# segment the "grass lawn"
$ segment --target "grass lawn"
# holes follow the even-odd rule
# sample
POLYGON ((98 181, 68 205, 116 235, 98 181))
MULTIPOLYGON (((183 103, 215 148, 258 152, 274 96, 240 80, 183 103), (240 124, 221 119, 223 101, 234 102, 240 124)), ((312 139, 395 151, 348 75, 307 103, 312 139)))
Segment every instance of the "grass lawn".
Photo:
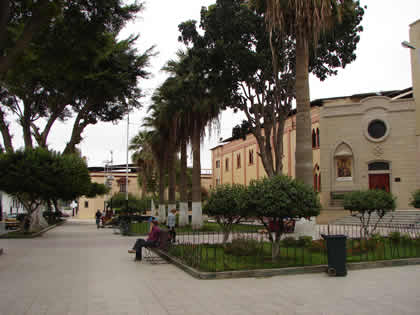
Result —
MULTIPOLYGON (((271 254, 271 243, 265 242, 255 247, 247 253, 248 250, 244 248, 238 248, 233 252, 229 247, 225 248, 220 244, 178 245, 173 247, 170 251, 171 255, 181 258, 186 264, 196 268, 201 271, 223 271, 240 270, 263 269, 319 265, 328 264, 327 257, 327 253, 323 241, 315 241, 311 247, 285 246, 281 245, 280 254, 278 258, 273 261, 271 254)), ((387 239, 369 245, 368 249, 363 243, 360 249, 360 241, 352 240, 347 240, 347 263, 356 262, 420 257, 420 242, 416 240, 405 242, 394 243, 387 239)))
MULTIPOLYGON (((176 234, 180 234, 192 232, 221 232, 220 224, 209 222, 203 224, 202 228, 198 230, 193 230, 191 226, 179 227, 176 228, 176 234)), ((139 223, 131 223, 129 231, 130 235, 146 235, 149 231, 149 222, 141 222, 139 223)), ((233 232, 255 232, 259 229, 261 229, 261 226, 250 225, 242 224, 237 224, 233 226, 233 232)), ((164 224, 162 227, 165 228, 164 224)))
POLYGON ((32 238, 35 233, 25 233, 19 230, 15 230, 15 231, 8 232, 7 234, 4 234, 0 236, 0 239, 19 238, 32 238))

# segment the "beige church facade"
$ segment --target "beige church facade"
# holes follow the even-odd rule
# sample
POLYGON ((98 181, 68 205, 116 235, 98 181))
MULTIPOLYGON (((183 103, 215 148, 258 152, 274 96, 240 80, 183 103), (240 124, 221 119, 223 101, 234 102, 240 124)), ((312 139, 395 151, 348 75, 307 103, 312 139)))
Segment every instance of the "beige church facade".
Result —
MULTIPOLYGON (((410 25, 410 44, 417 49, 411 48, 412 73, 413 87, 403 90, 370 93, 334 98, 316 100, 311 102, 312 129, 313 179, 314 189, 319 192, 324 212, 333 211, 337 214, 345 213, 340 204, 343 194, 351 191, 369 189, 384 189, 396 195, 398 209, 413 209, 409 204, 412 192, 420 187, 420 20, 410 25)), ((249 134, 245 140, 239 139, 227 141, 212 149, 213 185, 231 183, 249 184, 252 179, 258 179, 266 176, 262 163, 258 155, 258 145, 253 135, 249 134)), ((295 153, 296 139, 295 116, 291 115, 286 121, 283 137, 283 173, 295 178, 295 153)))

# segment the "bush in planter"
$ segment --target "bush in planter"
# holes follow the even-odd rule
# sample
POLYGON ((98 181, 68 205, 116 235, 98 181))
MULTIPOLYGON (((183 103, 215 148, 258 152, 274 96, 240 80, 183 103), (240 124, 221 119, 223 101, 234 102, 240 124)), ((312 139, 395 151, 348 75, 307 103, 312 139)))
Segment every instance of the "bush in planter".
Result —
POLYGON ((311 246, 313 240, 311 236, 300 236, 298 240, 297 241, 297 246, 302 247, 303 247, 307 248, 311 246))
POLYGON ((401 240, 401 233, 397 231, 393 232, 390 232, 388 236, 388 237, 392 243, 397 244, 399 244, 401 240))
POLYGON ((326 249, 325 241, 323 240, 315 240, 311 242, 309 249, 312 252, 318 252, 322 251, 326 249))
POLYGON ((288 247, 293 247, 297 245, 298 244, 296 239, 293 237, 285 237, 282 241, 283 246, 288 247))
POLYGON ((249 211, 251 216, 256 217, 265 227, 269 231, 271 230, 270 226, 279 227, 267 234, 272 245, 272 256, 273 260, 277 257, 280 251, 280 239, 285 230, 283 222, 287 219, 295 219, 309 217, 318 215, 321 207, 318 196, 311 186, 305 184, 298 180, 293 179, 286 176, 275 176, 258 180, 253 180, 247 188, 248 194, 247 193, 249 211))
POLYGON ((225 248, 225 253, 230 254, 237 256, 256 256, 260 254, 263 249, 263 243, 254 239, 252 239, 244 237, 239 237, 234 239, 233 239, 231 243, 226 243, 225 248))
POLYGON ((374 233, 378 225, 387 212, 394 211, 396 207, 395 198, 392 194, 382 190, 368 190, 364 191, 357 191, 349 193, 345 195, 343 205, 345 210, 350 210, 352 216, 359 218, 361 225, 361 237, 367 238, 374 233), (371 215, 376 214, 378 218, 375 223, 371 215))
POLYGON ((415 191, 412 194, 412 198, 410 204, 415 208, 420 208, 420 189, 415 191))
POLYGON ((366 244, 365 247, 370 250, 374 250, 383 245, 384 239, 380 234, 379 234, 376 233, 371 235, 370 239, 369 239, 364 243, 366 244))
POLYGON ((247 191, 244 185, 234 184, 232 185, 219 185, 212 189, 209 197, 203 209, 203 213, 214 218, 221 228, 224 234, 223 243, 224 245, 226 243, 232 230, 233 224, 237 224, 247 216, 248 212, 248 206, 247 191))

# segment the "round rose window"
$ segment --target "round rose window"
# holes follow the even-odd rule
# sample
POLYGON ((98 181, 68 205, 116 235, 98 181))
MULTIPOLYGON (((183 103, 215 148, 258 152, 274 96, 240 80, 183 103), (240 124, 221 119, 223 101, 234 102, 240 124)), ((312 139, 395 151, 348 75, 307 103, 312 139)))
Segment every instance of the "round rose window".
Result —
POLYGON ((386 134, 387 130, 387 127, 385 123, 381 120, 374 120, 368 124, 368 135, 374 139, 379 139, 383 138, 386 134))

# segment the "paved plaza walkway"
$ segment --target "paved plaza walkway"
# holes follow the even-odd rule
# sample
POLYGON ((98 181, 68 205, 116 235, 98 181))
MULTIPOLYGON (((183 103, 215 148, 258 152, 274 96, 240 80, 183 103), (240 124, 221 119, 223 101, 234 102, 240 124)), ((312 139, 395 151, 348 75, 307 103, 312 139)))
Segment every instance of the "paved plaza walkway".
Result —
POLYGON ((322 274, 310 274, 257 278, 217 280, 197 280, 172 265, 151 265, 145 262, 135 262, 127 252, 136 238, 114 235, 112 229, 96 229, 96 225, 71 222, 50 231, 39 238, 22 240, 0 240, 0 247, 5 249, 4 255, 0 256, 0 315, 71 315, 84 315, 153 314, 210 314, 214 315, 279 314, 420 314, 420 266, 413 266, 351 271, 346 278, 332 278, 322 274))

